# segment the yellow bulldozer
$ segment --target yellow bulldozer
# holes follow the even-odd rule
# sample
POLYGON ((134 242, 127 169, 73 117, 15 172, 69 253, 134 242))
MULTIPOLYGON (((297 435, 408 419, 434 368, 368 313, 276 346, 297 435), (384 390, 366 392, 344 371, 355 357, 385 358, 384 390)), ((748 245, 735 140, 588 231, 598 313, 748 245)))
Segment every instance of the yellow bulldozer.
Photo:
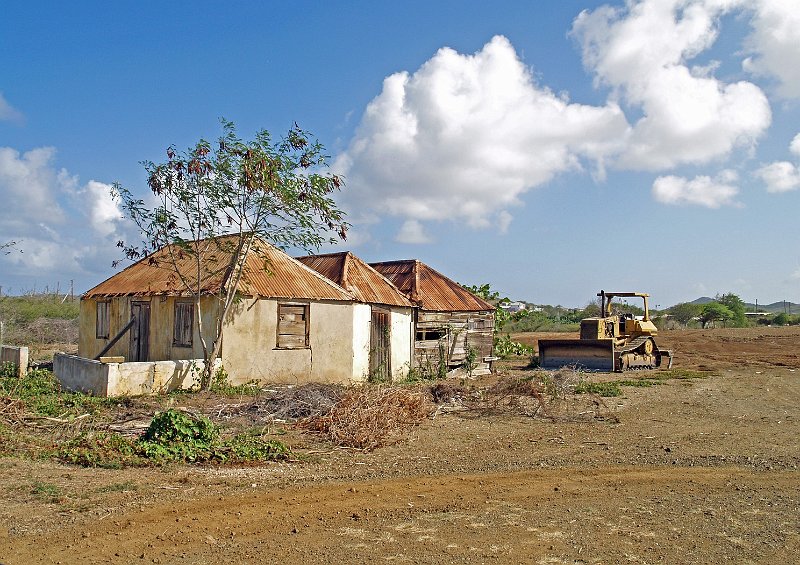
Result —
POLYGON ((672 351, 659 349, 654 339, 657 334, 657 328, 649 318, 648 300, 649 294, 630 292, 608 292, 602 291, 596 295, 600 298, 601 311, 600 316, 581 320, 580 339, 539 339, 539 363, 542 368, 553 369, 569 366, 594 371, 622 371, 630 369, 640 369, 657 368, 663 366, 672 367, 672 351), (629 313, 614 314, 612 310, 612 298, 642 297, 644 314, 640 319, 629 313))

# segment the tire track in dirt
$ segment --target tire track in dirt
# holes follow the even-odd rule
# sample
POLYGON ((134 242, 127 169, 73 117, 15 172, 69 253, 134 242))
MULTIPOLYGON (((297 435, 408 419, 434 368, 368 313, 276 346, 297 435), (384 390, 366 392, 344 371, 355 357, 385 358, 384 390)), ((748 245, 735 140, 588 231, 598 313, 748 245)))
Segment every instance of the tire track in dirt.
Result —
MULTIPOLYGON (((677 533, 675 519, 686 501, 700 501, 698 508, 685 507, 686 522, 724 530, 731 515, 753 510, 731 498, 731 491, 765 499, 750 517, 761 524, 762 534, 772 532, 776 543, 760 549, 778 560, 784 552, 798 550, 797 524, 771 524, 767 509, 770 505, 797 504, 798 472, 757 473, 739 468, 682 468, 602 467, 584 470, 570 469, 471 475, 449 475, 305 486, 226 497, 210 496, 123 513, 104 520, 47 534, 0 540, 0 555, 4 564, 51 563, 124 563, 317 562, 324 557, 330 563, 359 562, 369 559, 396 559, 415 562, 447 562, 479 559, 548 559, 552 562, 581 555, 580 544, 605 547, 603 563, 617 554, 613 544, 633 540, 627 555, 648 554, 651 559, 676 558, 668 536, 659 542, 660 532, 677 533), (793 491, 794 495, 777 501, 767 493, 793 491), (662 517, 647 508, 651 507, 673 509, 662 517), (729 500, 729 509, 722 508, 719 497, 729 500), (581 535, 576 538, 575 521, 580 522, 581 535)), ((727 540, 714 534, 708 542, 733 547, 755 544, 738 533, 727 540)), ((698 541, 697 532, 682 525, 680 531, 698 541)))

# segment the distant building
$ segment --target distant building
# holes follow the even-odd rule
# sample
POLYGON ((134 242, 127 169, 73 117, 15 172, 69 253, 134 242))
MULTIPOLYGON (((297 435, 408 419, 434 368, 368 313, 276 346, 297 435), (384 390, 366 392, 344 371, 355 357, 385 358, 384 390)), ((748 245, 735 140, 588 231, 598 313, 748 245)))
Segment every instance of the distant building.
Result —
POLYGON ((514 313, 522 311, 527 309, 526 303, 518 301, 504 301, 499 304, 500 308, 510 313, 514 313))

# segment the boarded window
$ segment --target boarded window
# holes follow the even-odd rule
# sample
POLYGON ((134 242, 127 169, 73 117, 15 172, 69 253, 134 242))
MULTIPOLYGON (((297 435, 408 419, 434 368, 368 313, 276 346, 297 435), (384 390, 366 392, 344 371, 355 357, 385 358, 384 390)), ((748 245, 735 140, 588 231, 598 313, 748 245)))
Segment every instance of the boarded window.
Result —
POLYGON ((101 339, 108 339, 110 331, 109 308, 109 301, 96 302, 96 338, 101 339))
POLYGON ((308 318, 309 306, 301 304, 278 304, 277 348, 295 349, 308 347, 309 341, 309 330, 308 318))
POLYGON ((469 330, 479 330, 486 329, 488 326, 486 320, 482 319, 474 319, 469 321, 469 330))
POLYGON ((193 329, 194 303, 190 302, 175 302, 174 332, 173 337, 173 346, 182 347, 191 347, 193 343, 193 329))

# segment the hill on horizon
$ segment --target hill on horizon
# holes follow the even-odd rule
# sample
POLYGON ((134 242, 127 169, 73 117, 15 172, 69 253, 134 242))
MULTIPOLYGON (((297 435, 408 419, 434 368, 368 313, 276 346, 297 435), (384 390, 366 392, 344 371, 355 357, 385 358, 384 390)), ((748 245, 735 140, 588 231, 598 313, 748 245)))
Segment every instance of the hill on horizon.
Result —
MULTIPOLYGON (((796 314, 800 313, 800 304, 789 301, 777 301, 769 304, 758 304, 757 306, 753 303, 745 302, 745 308, 747 312, 761 312, 765 312, 775 314, 781 313, 796 314)), ((713 301, 714 299, 706 296, 702 296, 688 303, 703 305, 713 301)))

